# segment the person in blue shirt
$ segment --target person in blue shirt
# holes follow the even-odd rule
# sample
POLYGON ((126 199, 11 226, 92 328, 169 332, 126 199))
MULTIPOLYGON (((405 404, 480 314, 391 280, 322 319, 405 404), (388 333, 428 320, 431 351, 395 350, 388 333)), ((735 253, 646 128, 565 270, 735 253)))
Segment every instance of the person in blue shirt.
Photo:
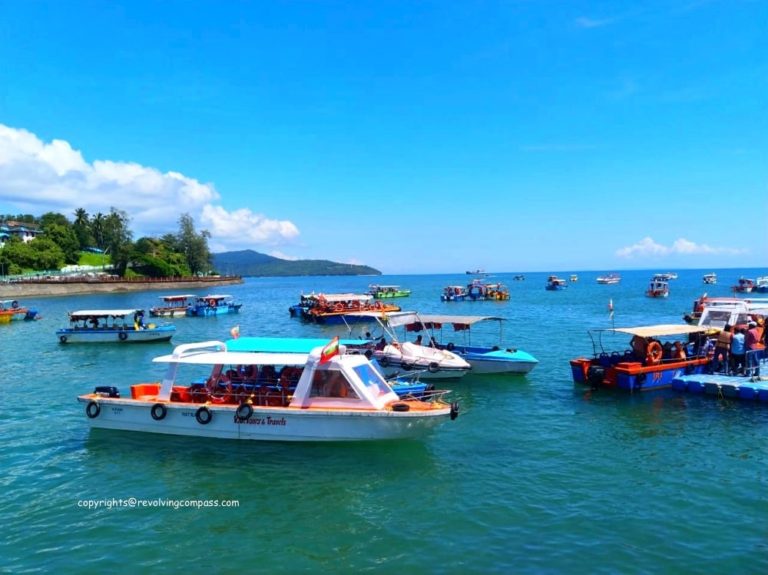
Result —
POLYGON ((740 375, 744 373, 745 350, 745 333, 746 331, 744 327, 737 327, 731 341, 731 371, 733 375, 740 375))

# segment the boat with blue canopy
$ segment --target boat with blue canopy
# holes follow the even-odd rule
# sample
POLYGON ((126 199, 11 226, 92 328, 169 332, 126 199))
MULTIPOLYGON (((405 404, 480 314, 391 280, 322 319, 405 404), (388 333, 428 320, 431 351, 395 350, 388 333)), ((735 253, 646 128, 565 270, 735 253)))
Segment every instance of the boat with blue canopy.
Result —
POLYGON ((207 317, 238 313, 243 303, 236 302, 232 295, 216 294, 210 294, 205 296, 197 298, 195 302, 186 308, 186 315, 192 317, 207 317))

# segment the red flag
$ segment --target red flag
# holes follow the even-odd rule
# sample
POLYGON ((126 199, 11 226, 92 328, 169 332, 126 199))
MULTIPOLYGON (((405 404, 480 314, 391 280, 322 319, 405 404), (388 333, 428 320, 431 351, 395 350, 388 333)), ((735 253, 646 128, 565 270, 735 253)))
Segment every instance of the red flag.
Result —
POLYGON ((329 361, 333 357, 339 353, 339 337, 335 336, 321 351, 319 364, 323 364, 329 361))
POLYGON ((240 335, 240 329, 238 324, 231 329, 230 333, 233 339, 238 339, 240 335))

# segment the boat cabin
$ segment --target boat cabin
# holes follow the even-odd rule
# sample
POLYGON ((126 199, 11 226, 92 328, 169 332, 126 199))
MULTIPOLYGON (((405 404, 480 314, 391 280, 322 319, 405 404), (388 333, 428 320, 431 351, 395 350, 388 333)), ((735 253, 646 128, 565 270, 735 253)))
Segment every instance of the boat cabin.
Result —
MULTIPOLYGON (((339 346, 339 354, 324 362, 321 357, 322 346, 307 354, 228 351, 225 343, 214 341, 178 346, 173 354, 154 358, 155 362, 168 364, 168 370, 159 389, 152 389, 159 401, 230 404, 235 405, 249 402, 253 405, 302 408, 347 408, 380 410, 399 398, 364 354, 347 354, 344 346, 339 346), (177 380, 182 366, 196 366, 210 371, 203 381, 197 381, 188 386, 176 386, 177 380)), ((139 395, 147 391, 139 385, 132 388, 132 395, 139 395)))

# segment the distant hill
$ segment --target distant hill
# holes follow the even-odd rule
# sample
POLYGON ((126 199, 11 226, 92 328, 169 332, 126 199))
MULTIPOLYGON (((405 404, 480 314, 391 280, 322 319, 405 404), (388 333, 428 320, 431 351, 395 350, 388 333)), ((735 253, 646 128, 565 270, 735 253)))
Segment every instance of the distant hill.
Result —
POLYGON ((380 271, 368 266, 338 263, 326 260, 285 260, 250 250, 242 250, 212 254, 214 269, 223 274, 247 276, 292 276, 337 275, 381 275, 380 271))

